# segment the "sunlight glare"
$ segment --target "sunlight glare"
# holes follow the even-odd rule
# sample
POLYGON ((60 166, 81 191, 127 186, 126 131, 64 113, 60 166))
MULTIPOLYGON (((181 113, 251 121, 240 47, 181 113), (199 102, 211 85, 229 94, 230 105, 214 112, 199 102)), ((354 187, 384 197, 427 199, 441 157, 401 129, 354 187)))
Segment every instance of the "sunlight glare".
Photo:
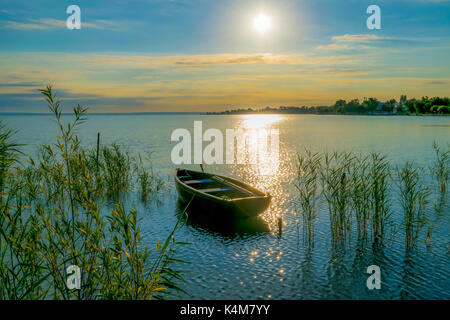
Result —
POLYGON ((276 123, 277 123, 284 119, 285 118, 281 115, 277 114, 262 114, 258 115, 244 115, 242 116, 243 120, 242 124, 242 128, 249 129, 258 129, 269 128, 276 123))
POLYGON ((255 30, 262 34, 266 33, 270 28, 272 24, 270 17, 263 13, 261 13, 255 17, 253 21, 253 26, 255 30))

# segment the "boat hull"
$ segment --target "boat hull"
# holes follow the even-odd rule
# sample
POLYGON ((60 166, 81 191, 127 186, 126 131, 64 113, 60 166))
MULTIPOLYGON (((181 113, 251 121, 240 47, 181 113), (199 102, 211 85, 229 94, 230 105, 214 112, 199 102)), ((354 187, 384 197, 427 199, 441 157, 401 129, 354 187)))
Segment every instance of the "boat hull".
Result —
POLYGON ((243 218, 256 216, 260 213, 266 210, 270 203, 270 196, 269 196, 238 180, 217 175, 213 175, 248 190, 259 193, 257 196, 230 200, 223 200, 198 191, 185 185, 181 180, 177 178, 177 170, 175 176, 175 181, 180 203, 185 205, 189 204, 189 211, 194 212, 219 215, 223 217, 238 217, 243 218))

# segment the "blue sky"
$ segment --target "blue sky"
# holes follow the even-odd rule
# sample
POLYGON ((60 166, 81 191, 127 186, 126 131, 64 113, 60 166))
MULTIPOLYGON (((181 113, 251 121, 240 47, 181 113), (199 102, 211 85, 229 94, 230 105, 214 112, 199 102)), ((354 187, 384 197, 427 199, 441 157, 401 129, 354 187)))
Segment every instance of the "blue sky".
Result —
POLYGON ((35 90, 50 82, 68 105, 78 102, 89 106, 92 112, 179 111, 211 111, 237 107, 260 107, 268 105, 311 105, 330 104, 341 98, 348 99, 374 96, 381 100, 406 94, 411 97, 448 95, 450 86, 450 1, 405 0, 377 1, 296 1, 176 0, 130 1, 17 1, 3 0, 0 7, 0 112, 45 112, 45 106, 35 90), (371 3, 381 7, 382 30, 369 30, 366 26, 366 9, 371 3), (73 3, 81 8, 81 30, 68 30, 65 25, 67 7, 73 3), (252 21, 261 12, 270 17, 273 26, 266 35, 258 34, 252 27, 252 21))

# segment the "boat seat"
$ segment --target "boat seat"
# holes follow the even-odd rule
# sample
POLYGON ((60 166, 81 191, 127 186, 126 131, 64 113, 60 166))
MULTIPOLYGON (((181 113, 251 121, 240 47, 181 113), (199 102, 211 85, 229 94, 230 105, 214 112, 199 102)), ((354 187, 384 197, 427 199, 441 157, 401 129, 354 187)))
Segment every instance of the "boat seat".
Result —
POLYGON ((198 189, 198 191, 206 193, 212 193, 224 191, 229 191, 234 189, 230 187, 224 187, 222 188, 218 188, 202 189, 198 189))
POLYGON ((209 183, 214 181, 210 179, 197 179, 195 180, 190 180, 182 181, 186 184, 192 184, 209 183))

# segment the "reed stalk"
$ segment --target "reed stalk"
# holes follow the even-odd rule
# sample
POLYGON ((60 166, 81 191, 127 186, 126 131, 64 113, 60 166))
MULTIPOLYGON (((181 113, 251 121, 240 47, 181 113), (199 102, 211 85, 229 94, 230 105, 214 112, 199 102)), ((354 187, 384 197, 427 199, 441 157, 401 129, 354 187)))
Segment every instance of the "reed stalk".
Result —
MULTIPOLYGON (((427 219, 425 215, 425 211, 431 191, 423 186, 418 173, 418 169, 413 167, 411 162, 407 162, 403 168, 397 168, 397 173, 399 180, 399 196, 404 215, 405 240, 407 248, 410 248, 416 245, 420 230, 426 225, 427 219)), ((430 229, 427 233, 431 236, 430 229)))
POLYGON ((320 164, 320 156, 317 152, 313 154, 310 150, 305 150, 305 156, 298 155, 298 171, 296 187, 298 191, 301 210, 300 212, 303 220, 303 241, 312 244, 314 239, 314 223, 317 216, 317 206, 316 204, 317 200, 320 164))
POLYGON ((447 185, 450 179, 450 146, 447 142, 447 148, 443 150, 437 143, 435 140, 433 143, 433 147, 435 154, 435 159, 434 166, 430 167, 431 174, 436 180, 439 186, 439 189, 442 195, 446 195, 447 185))
POLYGON ((371 189, 369 173, 369 157, 358 157, 353 163, 351 169, 351 198, 352 202, 351 205, 355 216, 356 222, 358 239, 368 240, 368 232, 370 217, 370 199, 371 189))
POLYGON ((370 207, 370 214, 372 237, 374 242, 383 242, 386 230, 387 227, 390 221, 389 219, 391 214, 391 200, 389 187, 391 183, 391 174, 390 165, 385 156, 373 151, 370 155, 369 166, 370 195, 369 199, 370 207))
POLYGON ((149 196, 155 196, 161 191, 165 189, 165 184, 162 178, 156 174, 153 168, 152 159, 152 153, 148 152, 146 159, 146 164, 141 155, 138 155, 137 160, 134 165, 134 172, 136 177, 138 188, 142 201, 145 202, 148 200, 149 196))
POLYGON ((119 200, 120 194, 129 190, 131 177, 131 161, 125 152, 117 145, 103 147, 98 162, 95 150, 83 149, 75 131, 76 127, 83 122, 85 109, 78 106, 74 109, 75 120, 64 125, 60 108, 61 103, 54 95, 51 87, 41 90, 55 117, 60 133, 55 144, 42 146, 36 159, 30 158, 27 165, 19 165, 16 161, 18 154, 17 145, 11 142, 11 133, 0 126, 0 157, 0 165, 0 176, 4 187, 3 200, 0 204, 0 299, 159 299, 181 291, 178 284, 182 279, 182 271, 173 266, 186 262, 175 258, 176 248, 183 244, 174 240, 175 232, 183 223, 185 218, 183 214, 164 244, 157 243, 154 251, 144 244, 140 233, 138 213, 134 208, 127 210, 119 200), (82 271, 82 289, 69 289, 66 284, 67 277, 66 268, 75 263, 82 271), (103 207, 105 193, 118 197, 113 211, 103 207))
POLYGON ((352 189, 350 175, 350 169, 354 160, 353 154, 344 152, 324 153, 324 165, 321 171, 322 193, 328 204, 332 238, 335 243, 340 242, 344 242, 351 236, 351 191, 352 189))

